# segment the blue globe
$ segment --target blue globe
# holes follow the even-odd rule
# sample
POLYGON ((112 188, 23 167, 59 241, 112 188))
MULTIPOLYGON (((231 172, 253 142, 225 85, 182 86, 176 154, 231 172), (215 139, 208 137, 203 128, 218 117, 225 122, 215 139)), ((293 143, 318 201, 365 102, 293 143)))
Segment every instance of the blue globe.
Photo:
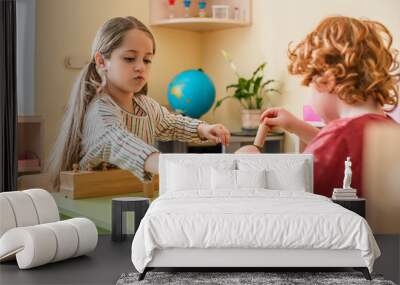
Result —
POLYGON ((201 70, 189 70, 182 72, 175 76, 168 86, 168 101, 173 110, 184 115, 195 118, 199 118, 209 110, 213 104, 215 99, 215 88, 213 83, 209 77, 201 70))

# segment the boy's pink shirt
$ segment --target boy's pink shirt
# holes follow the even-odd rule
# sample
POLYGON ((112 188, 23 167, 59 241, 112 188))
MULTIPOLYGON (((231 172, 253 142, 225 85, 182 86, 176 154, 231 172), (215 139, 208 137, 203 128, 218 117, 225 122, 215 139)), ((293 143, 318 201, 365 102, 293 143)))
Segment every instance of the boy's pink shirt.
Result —
POLYGON ((357 117, 340 119, 333 121, 324 127, 318 134, 307 146, 303 153, 309 153, 314 155, 314 193, 326 196, 331 198, 333 188, 341 188, 343 183, 344 173, 344 162, 348 156, 351 157, 352 165, 352 181, 351 186, 357 189, 357 195, 363 198, 362 179, 362 166, 363 160, 362 156, 363 150, 363 142, 365 127, 370 123, 390 123, 394 121, 388 116, 373 114, 367 114, 357 117))

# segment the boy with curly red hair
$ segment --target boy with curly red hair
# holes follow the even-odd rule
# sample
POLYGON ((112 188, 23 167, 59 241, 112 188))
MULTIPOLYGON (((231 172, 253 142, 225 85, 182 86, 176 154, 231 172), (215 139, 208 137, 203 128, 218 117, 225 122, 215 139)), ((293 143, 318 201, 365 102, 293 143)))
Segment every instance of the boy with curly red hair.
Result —
POLYGON ((314 110, 326 124, 322 131, 297 118, 283 108, 272 108, 265 111, 261 117, 261 122, 270 127, 281 127, 297 135, 307 146, 304 152, 314 154, 314 193, 327 196, 331 196, 333 188, 342 187, 345 157, 351 157, 353 174, 352 187, 358 189, 358 195, 363 197, 362 182, 363 139, 366 126, 372 123, 388 123, 393 121, 385 112, 384 106, 395 108, 398 103, 398 88, 396 74, 399 65, 396 59, 397 51, 392 48, 392 35, 383 24, 374 21, 339 16, 326 18, 293 49, 289 48, 289 72, 294 75, 301 75, 303 79, 302 84, 311 88, 311 104, 314 110))

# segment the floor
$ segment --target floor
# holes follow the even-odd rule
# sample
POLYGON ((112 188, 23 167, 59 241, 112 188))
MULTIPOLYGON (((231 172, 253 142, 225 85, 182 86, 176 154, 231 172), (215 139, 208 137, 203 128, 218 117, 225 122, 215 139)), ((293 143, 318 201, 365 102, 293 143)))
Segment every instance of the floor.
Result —
POLYGON ((381 251, 381 256, 376 261, 374 265, 374 270, 384 275, 385 279, 391 280, 397 284, 400 284, 400 234, 396 235, 374 235, 379 247, 381 251))
MULTIPOLYGON (((108 234, 111 232, 111 202, 112 198, 121 196, 121 195, 73 200, 65 198, 59 193, 53 193, 53 194, 61 213, 65 218, 81 216, 86 217, 94 221, 98 228, 99 233, 108 234)), ((376 261, 374 270, 386 276, 385 278, 400 284, 400 235, 377 235, 375 236, 383 255, 376 261)), ((126 218, 128 225, 133 225, 134 216, 133 212, 127 212, 126 218)), ((129 250, 124 254, 128 257, 123 257, 130 265, 129 250)), ((142 192, 130 194, 130 196, 143 196, 142 192)), ((130 226, 128 226, 127 233, 133 233, 134 229, 130 226)), ((103 249, 106 252, 111 249, 108 246, 103 249)), ((159 194, 156 191, 156 196, 159 194)), ((123 196, 127 196, 125 193, 123 196)))
MULTIPOLYGON (((119 243, 112 242, 109 235, 101 235, 96 250, 88 255, 28 270, 19 270, 15 262, 11 262, 0 264, 0 285, 29 284, 111 284, 115 284, 121 274, 125 272, 130 272, 135 271, 130 259, 130 254, 131 238, 119 243)), ((377 235, 376 239, 382 252, 382 257, 377 260, 375 264, 375 272, 383 274, 385 278, 393 281, 398 284, 400 280, 400 236, 387 236, 377 235)))

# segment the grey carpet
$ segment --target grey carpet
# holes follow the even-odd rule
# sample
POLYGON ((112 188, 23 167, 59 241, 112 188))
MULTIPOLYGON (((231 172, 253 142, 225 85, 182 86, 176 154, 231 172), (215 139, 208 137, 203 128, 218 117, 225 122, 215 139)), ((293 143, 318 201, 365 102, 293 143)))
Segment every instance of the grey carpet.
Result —
POLYGON ((139 273, 134 273, 122 274, 116 285, 129 285, 138 284, 142 285, 149 284, 154 284, 161 285, 166 284, 177 285, 196 284, 231 285, 238 284, 242 285, 249 284, 286 285, 309 284, 339 285, 353 284, 357 285, 359 284, 396 285, 392 281, 384 280, 382 276, 372 274, 373 280, 371 281, 366 280, 360 272, 270 272, 148 272, 144 280, 138 281, 139 273))

